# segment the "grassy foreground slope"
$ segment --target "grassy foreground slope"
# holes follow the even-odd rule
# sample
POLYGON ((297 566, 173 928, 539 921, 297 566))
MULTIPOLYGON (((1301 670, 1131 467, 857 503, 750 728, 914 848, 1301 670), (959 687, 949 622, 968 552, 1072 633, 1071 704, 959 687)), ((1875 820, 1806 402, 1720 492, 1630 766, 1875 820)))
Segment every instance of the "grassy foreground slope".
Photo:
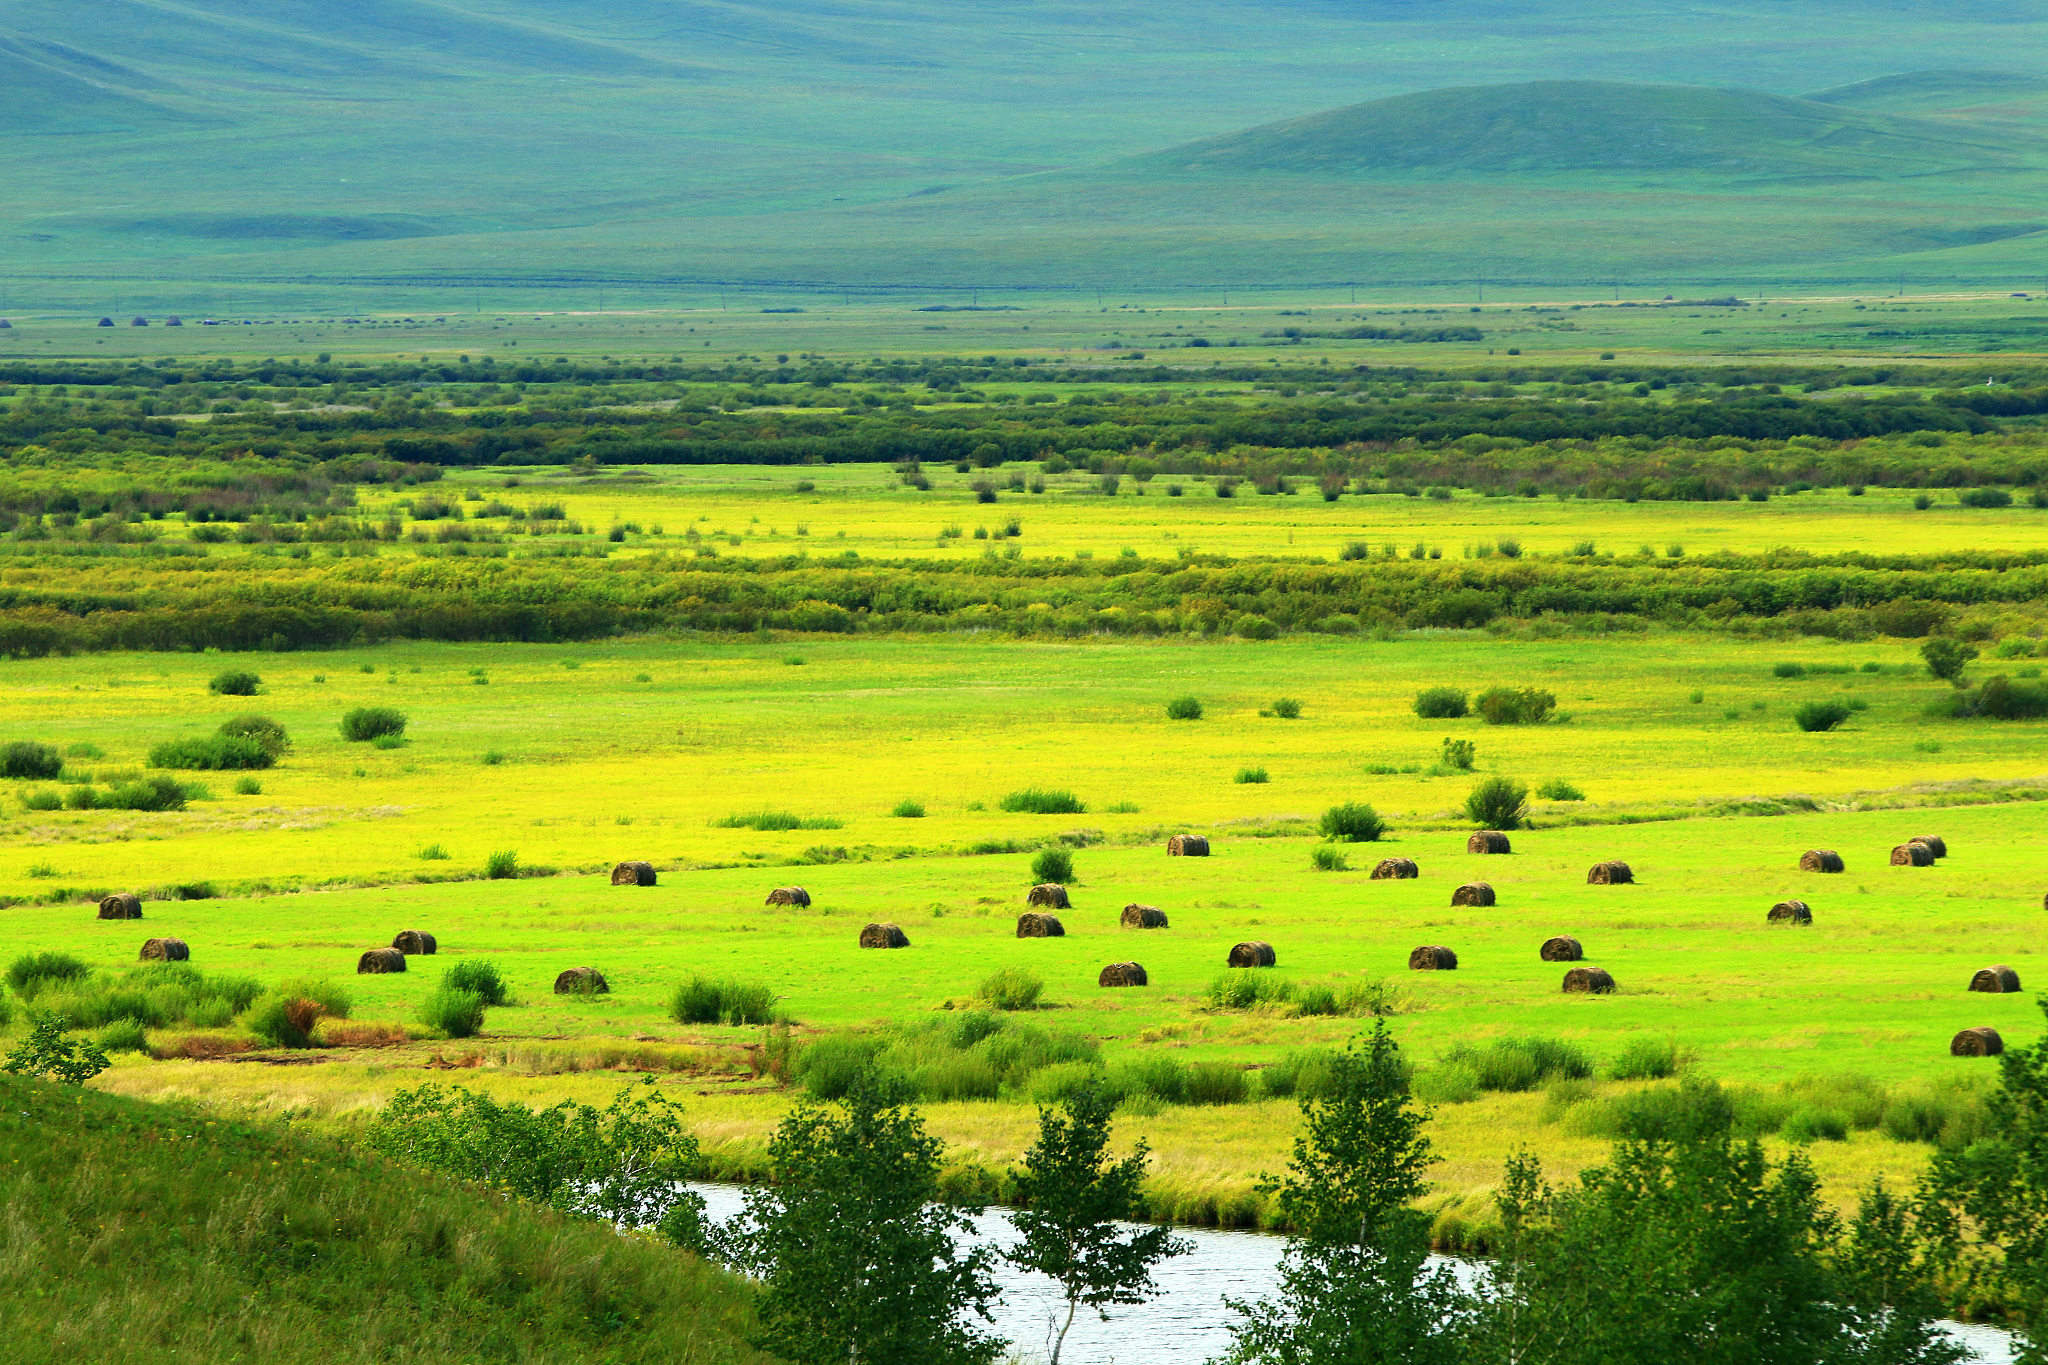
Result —
POLYGON ((564 1219, 277 1129, 0 1075, 0 1338, 12 1363, 96 1360, 308 1363, 512 1360, 727 1363, 763 1359, 738 1342, 746 1320, 737 1284, 693 1258, 589 1224, 564 1219))

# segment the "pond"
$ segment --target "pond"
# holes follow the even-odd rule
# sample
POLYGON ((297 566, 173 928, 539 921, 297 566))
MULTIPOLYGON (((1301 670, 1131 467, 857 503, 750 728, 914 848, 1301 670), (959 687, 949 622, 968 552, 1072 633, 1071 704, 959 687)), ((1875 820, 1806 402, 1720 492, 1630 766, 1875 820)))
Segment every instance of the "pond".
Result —
MULTIPOLYGON (((1165 1263, 1154 1275, 1162 1294, 1145 1305, 1115 1309, 1106 1324, 1085 1310, 1077 1316, 1062 1355, 1063 1365, 1195 1365, 1219 1356, 1229 1345, 1229 1325, 1235 1318, 1224 1302, 1225 1295, 1245 1299, 1261 1297, 1275 1289, 1285 1238, 1269 1234, 1180 1227, 1176 1232, 1195 1245, 1194 1252, 1165 1263)), ((1026 1362, 1043 1361, 1064 1306, 1051 1280, 999 1264, 997 1278, 1003 1292, 991 1330, 1012 1342, 1026 1362)), ((2014 1356, 2009 1335, 1992 1327, 1950 1323, 1948 1329, 1992 1365, 2009 1365, 2014 1356)), ((741 1211, 742 1186, 701 1183, 690 1186, 705 1197, 712 1218, 723 1221, 741 1211)), ((1006 1210, 992 1209, 976 1219, 977 1241, 1007 1244, 1015 1239, 1006 1210)), ((1451 1260, 1462 1271, 1472 1263, 1451 1260)))

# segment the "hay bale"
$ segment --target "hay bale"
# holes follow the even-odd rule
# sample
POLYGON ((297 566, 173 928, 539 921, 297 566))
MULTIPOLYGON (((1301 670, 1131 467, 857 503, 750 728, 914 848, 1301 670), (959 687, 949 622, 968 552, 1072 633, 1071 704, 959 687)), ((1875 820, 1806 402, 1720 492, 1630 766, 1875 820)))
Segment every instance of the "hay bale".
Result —
POLYGON ((1027 905, 1055 909, 1068 909, 1072 908, 1064 885, 1047 883, 1037 885, 1031 888, 1027 895, 1027 905))
POLYGON ((1587 884, 1602 885, 1633 884, 1632 871, 1627 863, 1619 861, 1606 861, 1593 865, 1586 877, 1587 884))
POLYGON ((1457 958, 1453 950, 1441 945, 1425 945, 1413 949, 1408 959, 1408 968, 1413 971, 1452 971, 1457 969, 1457 958))
POLYGON ((1547 962, 1575 962, 1583 959, 1583 949, 1576 937, 1560 935, 1549 938, 1541 946, 1539 953, 1540 959, 1547 962))
POLYGON ((189 949, 185 941, 175 938, 152 938, 145 941, 140 951, 139 960, 143 961, 180 962, 189 961, 189 949))
POLYGON ((1137 962, 1118 962, 1106 965, 1099 974, 1098 983, 1099 987, 1138 987, 1147 986, 1149 982, 1145 969, 1137 962))
POLYGON ((406 955, 437 955, 437 941, 432 934, 414 930, 405 930, 395 936, 391 946, 406 955))
POLYGON ((1978 970, 1972 977, 1968 989, 1973 992, 1996 993, 2012 993, 2021 990, 2020 980, 2014 969, 2002 964, 1978 970))
POLYGON ((1562 990, 1566 993, 1608 994, 1616 992, 1616 982, 1606 970, 1595 967, 1576 967, 1568 970, 1563 979, 1562 990))
POLYGON ((1787 900, 1775 904, 1768 913, 1766 922, 1808 925, 1812 922, 1811 910, 1802 900, 1787 900))
POLYGON ((1909 842, 1914 842, 1926 845, 1937 860, 1946 857, 1948 852, 1945 842, 1940 836, 1926 836, 1912 836, 1909 842))
POLYGON ((1419 869, 1413 860, 1403 857, 1392 857, 1381 860, 1370 873, 1369 880, 1395 879, 1413 879, 1419 877, 1419 869))
POLYGON ((1170 856, 1190 856, 1207 857, 1210 852, 1209 843, 1205 836, 1177 835, 1169 839, 1167 847, 1170 856))
POLYGON ((650 863, 643 861, 625 861, 615 865, 610 875, 610 884, 614 886, 641 886, 649 887, 657 885, 657 873, 650 863))
POLYGON ((566 970, 557 976, 553 989, 554 993, 560 995, 580 994, 584 995, 609 994, 609 985, 602 973, 592 968, 580 967, 566 970))
POLYGON ((1235 944, 1229 952, 1226 966, 1236 968, 1273 967, 1277 962, 1276 954, 1270 944, 1263 941, 1247 941, 1235 944))
POLYGON ((375 974, 402 973, 407 970, 406 956, 396 948, 379 948, 364 952, 358 960, 357 974, 375 974))
POLYGON ((1040 938, 1063 937, 1065 932, 1060 920, 1052 915, 1035 911, 1022 914, 1017 921, 1016 938, 1040 938))
POLYGON ((1842 873, 1846 868, 1839 854, 1832 850, 1814 849, 1803 853, 1799 862, 1799 869, 1805 872, 1828 873, 1842 873))
POLYGON ((1482 855, 1503 854, 1511 854, 1511 844, 1507 835, 1499 831, 1484 830, 1473 833, 1468 839, 1467 846, 1468 854, 1482 855))
POLYGON ((1926 845, 1918 842, 1910 842, 1894 847, 1891 852, 1889 862, 1890 866, 1902 866, 1921 867, 1932 866, 1935 860, 1932 850, 1926 845))
POLYGON ((812 903, 811 897, 805 889, 800 886, 788 886, 774 889, 768 895, 764 903, 770 905, 809 907, 812 903))
POLYGON ((1482 882, 1462 884, 1453 893, 1451 900, 1452 906, 1492 906, 1496 904, 1496 895, 1490 884, 1482 882))
POLYGON ((1169 928, 1168 918, 1163 911, 1153 906, 1132 903, 1123 908, 1119 923, 1124 927, 1143 929, 1169 928))
POLYGON ((858 941, 861 948, 886 949, 905 948, 911 945, 903 931, 894 923, 870 923, 862 929, 858 941))
POLYGON ((98 918, 104 920, 139 919, 143 917, 140 897, 131 893, 118 893, 108 896, 99 902, 98 918))
POLYGON ((1985 1057, 2002 1055, 2004 1049, 2001 1036, 1995 1029, 1988 1027, 1977 1027, 1963 1030, 1954 1036, 1950 1046, 1950 1055, 1960 1057, 1985 1057))

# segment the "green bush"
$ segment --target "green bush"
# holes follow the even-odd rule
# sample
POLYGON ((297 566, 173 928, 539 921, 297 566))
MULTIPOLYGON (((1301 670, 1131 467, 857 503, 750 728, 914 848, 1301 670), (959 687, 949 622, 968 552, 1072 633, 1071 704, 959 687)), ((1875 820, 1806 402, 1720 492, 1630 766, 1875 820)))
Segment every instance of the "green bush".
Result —
POLYGON ((1548 719, 1556 707, 1556 697, 1550 692, 1543 689, 1496 687, 1480 694, 1473 705, 1486 723, 1492 725, 1541 725, 1548 719))
POLYGON ((1805 732, 1821 732, 1833 730, 1850 718, 1854 711, 1848 704, 1839 700, 1828 699, 1808 701, 1794 709, 1793 718, 1798 729, 1805 732))
POLYGON ((441 983, 447 987, 476 993, 487 1005, 502 1006, 509 1002, 509 985, 493 962, 486 960, 463 960, 454 964, 443 973, 441 983))
POLYGON ((140 1021, 130 1018, 112 1021, 100 1031, 97 1038, 98 1045, 104 1052, 142 1052, 146 1050, 146 1039, 145 1028, 140 1021))
POLYGON ((340 723, 341 736, 348 742, 369 742, 386 735, 395 736, 403 735, 409 719, 396 709, 388 707, 357 707, 346 712, 340 723))
POLYGON ((1238 769, 1233 779, 1234 783, 1242 785, 1251 784, 1268 784, 1269 776, 1265 767, 1261 766, 1254 767, 1243 767, 1238 769))
POLYGON ((1470 713, 1465 690, 1444 686, 1430 688, 1418 693, 1413 704, 1414 713, 1420 718, 1429 719, 1462 718, 1470 713))
POLYGON ((1798 678, 1804 676, 1806 670, 1802 664, 1794 662, 1781 662, 1773 666, 1773 676, 1782 679, 1798 678))
POLYGON ((40 990, 51 984, 79 980, 91 974, 86 962, 72 954, 53 951, 23 953, 14 959, 7 968, 6 979, 10 987, 25 1000, 32 1000, 40 990))
POLYGON ((149 767, 161 769, 212 770, 263 769, 275 766, 276 755, 255 738, 218 734, 213 736, 189 737, 166 741, 153 746, 148 755, 149 767))
POLYGON ((1974 690, 1957 693, 1945 710, 1957 718, 1979 717, 2006 720, 2039 718, 2048 714, 2048 685, 2023 681, 2016 682, 2003 675, 1996 675, 1974 690))
POLYGON ((1564 779, 1554 778, 1547 781, 1536 789, 1536 795, 1544 799, 1556 801, 1581 801, 1585 799, 1584 792, 1564 779))
POLYGON ((1086 812, 1086 807, 1071 791, 1052 789, 1029 788, 1007 794, 999 802, 1000 810, 1013 813, 1054 814, 1078 814, 1086 812))
POLYGON ((904 799, 896 804, 890 812, 893 817, 902 818, 924 818, 926 814, 926 807, 921 803, 912 799, 904 799))
POLYGON ((1312 866, 1318 871, 1333 872, 1350 871, 1348 862, 1341 850, 1326 844, 1313 846, 1310 853, 1312 866))
POLYGON ((1389 826, 1368 803, 1349 802, 1326 810, 1319 823, 1319 831, 1325 839, 1335 842, 1376 842, 1389 826))
POLYGON ((1457 1045, 1444 1055, 1444 1065, 1468 1068, 1481 1090, 1514 1092, 1529 1090, 1552 1078, 1583 1079, 1592 1076, 1593 1066, 1586 1054, 1576 1045, 1553 1039, 1526 1037, 1503 1039, 1479 1046, 1457 1045))
POLYGON ((1467 815, 1479 828, 1505 831, 1519 829, 1526 815, 1529 790, 1525 784, 1504 775, 1495 775, 1483 779, 1476 784, 1466 798, 1465 809, 1467 815))
POLYGON ((1034 1009, 1044 988, 1044 980, 1027 968, 1012 966, 1003 969, 984 979, 976 988, 976 997, 993 1009, 1011 1011, 1034 1009))
POLYGON ((1965 507, 1985 509, 2009 508, 2013 503, 2012 495, 2003 489, 1992 487, 1986 487, 1971 490, 1967 490, 1958 495, 1958 502, 1965 507))
POLYGON ((472 1037, 482 1029, 486 1002, 475 992, 444 985, 422 1000, 416 1015, 423 1024, 452 1038, 472 1037))
POLYGON ((1809 1106, 1795 1110, 1783 1121, 1778 1130, 1781 1137, 1792 1143, 1806 1143, 1820 1140, 1845 1141, 1848 1137, 1849 1123, 1846 1117, 1836 1111, 1809 1106))
POLYGON ((848 1034, 829 1034, 807 1043, 798 1051, 792 1064, 792 1077, 815 1098, 828 1101, 844 1098, 860 1076, 870 1071, 886 1040, 878 1037, 848 1034))
POLYGON ((1072 856, 1065 848, 1054 848, 1042 849, 1034 858, 1032 864, 1032 875, 1037 882, 1065 884, 1071 881, 1074 872, 1072 856))
POLYGON ((772 990, 762 984, 725 979, 711 979, 694 974, 675 987, 669 1002, 669 1016, 678 1023, 744 1025, 769 1023, 775 998, 772 990))
POLYGON ((252 696, 258 693, 261 680, 257 674, 244 670, 229 670, 216 675, 209 683, 209 691, 215 695, 238 696, 252 696))
POLYGON ((260 795, 263 791, 261 780, 245 776, 237 780, 234 787, 235 793, 243 795, 260 795))
POLYGON ((1301 704, 1298 700, 1287 697, 1280 697, 1273 702, 1271 708, 1272 715, 1277 718, 1288 719, 1294 719, 1299 718, 1301 711, 1301 704))
POLYGON ((1977 657, 1979 652, 1976 648, 1946 636, 1936 636, 1929 639, 1921 646, 1920 653, 1930 672, 1934 676, 1952 683, 1957 682, 1966 666, 1977 657))
POLYGON ((252 740, 261 745, 273 758, 281 757, 292 748, 288 735, 283 726, 270 717, 253 714, 247 714, 231 718, 220 726, 216 733, 221 736, 252 740))
POLYGON ((519 874, 516 850, 501 850, 490 853, 487 858, 484 871, 486 879, 516 879, 519 874))
POLYGON ((50 789, 40 789, 23 794, 22 801, 24 809, 30 811, 48 811, 62 809, 63 799, 60 793, 50 789))
POLYGON ((1193 696, 1182 696, 1169 701, 1166 706, 1166 713, 1169 719, 1180 720, 1199 720, 1203 714, 1203 708, 1201 702, 1193 696))
POLYGON ((1439 763, 1442 768, 1453 771, 1471 771, 1476 761, 1476 743, 1468 739, 1446 737, 1441 744, 1439 763))
POLYGON ((205 788, 183 784, 166 775, 159 774, 117 785, 94 797, 90 788, 74 789, 91 799, 91 808, 159 812, 185 809, 189 798, 205 793, 205 788))
POLYGON ((0 749, 0 777, 19 779, 48 780, 57 778, 63 767, 63 756, 52 746, 30 741, 15 741, 0 749))
POLYGON ((308 1047, 311 1042, 311 1032, 320 1014, 318 1003, 308 997, 288 993, 280 990, 267 993, 255 1002, 244 1016, 243 1023, 254 1034, 273 1046, 291 1049, 308 1047))
POLYGON ((1628 1040, 1608 1064, 1605 1075, 1617 1080, 1666 1079, 1680 1070, 1684 1060, 1676 1044, 1668 1040, 1661 1040, 1638 1036, 1628 1040))

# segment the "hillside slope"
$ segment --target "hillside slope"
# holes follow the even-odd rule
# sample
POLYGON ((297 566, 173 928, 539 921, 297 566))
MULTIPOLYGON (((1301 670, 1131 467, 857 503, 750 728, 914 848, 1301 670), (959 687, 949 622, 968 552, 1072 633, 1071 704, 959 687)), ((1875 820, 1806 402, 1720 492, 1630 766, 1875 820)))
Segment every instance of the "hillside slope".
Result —
POLYGON ((741 1365, 764 1360, 738 1341, 748 1319, 737 1282, 686 1255, 269 1128, 0 1074, 0 1342, 15 1365, 101 1361, 341 1365, 345 1362, 684 1362, 741 1365))

